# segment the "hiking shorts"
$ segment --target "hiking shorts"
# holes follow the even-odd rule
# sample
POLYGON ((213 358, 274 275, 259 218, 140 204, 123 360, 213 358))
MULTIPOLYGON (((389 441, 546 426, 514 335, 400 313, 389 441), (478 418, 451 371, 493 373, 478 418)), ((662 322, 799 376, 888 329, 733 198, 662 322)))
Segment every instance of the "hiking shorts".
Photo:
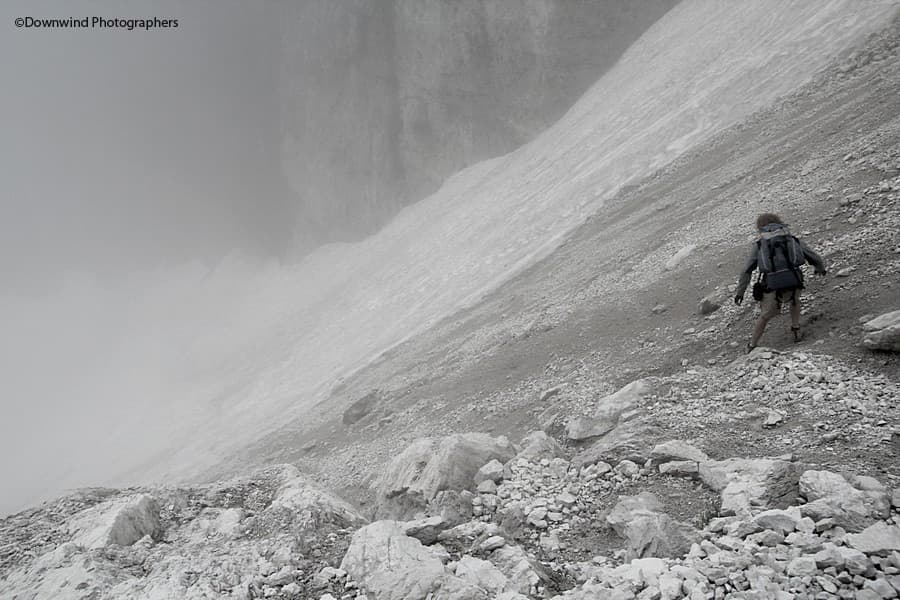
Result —
POLYGON ((768 292, 764 293, 761 303, 761 310, 763 314, 778 314, 783 304, 789 303, 793 305, 799 303, 802 287, 768 292))

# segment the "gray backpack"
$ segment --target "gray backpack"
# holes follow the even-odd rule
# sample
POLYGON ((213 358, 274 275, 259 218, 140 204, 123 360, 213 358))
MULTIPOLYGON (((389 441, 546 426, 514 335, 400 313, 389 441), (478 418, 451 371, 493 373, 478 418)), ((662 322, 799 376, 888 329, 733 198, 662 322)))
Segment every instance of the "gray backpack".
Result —
POLYGON ((760 273, 764 275, 764 282, 769 291, 774 291, 804 287, 802 273, 799 268, 806 262, 799 240, 790 234, 788 228, 783 226, 770 231, 762 231, 758 245, 759 249, 758 253, 757 266, 760 273))

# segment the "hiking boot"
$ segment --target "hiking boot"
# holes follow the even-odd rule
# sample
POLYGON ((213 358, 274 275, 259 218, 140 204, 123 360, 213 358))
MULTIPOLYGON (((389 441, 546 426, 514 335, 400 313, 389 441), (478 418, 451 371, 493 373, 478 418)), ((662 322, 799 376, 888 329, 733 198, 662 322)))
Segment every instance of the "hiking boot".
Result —
POLYGON ((793 335, 793 339, 794 343, 800 342, 803 338, 800 327, 798 326, 791 326, 791 331, 793 335))
POLYGON ((747 354, 751 353, 757 346, 753 345, 752 342, 748 342, 746 346, 746 350, 747 354))

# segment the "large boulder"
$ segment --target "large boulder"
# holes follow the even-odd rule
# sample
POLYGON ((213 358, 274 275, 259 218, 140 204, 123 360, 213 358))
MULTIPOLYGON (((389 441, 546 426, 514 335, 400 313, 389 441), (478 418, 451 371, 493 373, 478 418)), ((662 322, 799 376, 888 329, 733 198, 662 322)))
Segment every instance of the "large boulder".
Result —
POLYGON ((508 579, 493 563, 477 558, 466 555, 461 557, 456 567, 455 574, 465 581, 494 595, 506 590, 509 583, 508 579))
POLYGON ((375 484, 381 514, 402 518, 406 518, 426 509, 429 503, 442 491, 473 490, 475 486, 474 477, 481 467, 493 460, 506 462, 515 456, 516 450, 505 436, 495 438, 483 433, 452 434, 440 439, 422 438, 415 441, 391 462, 375 484))
POLYGON ((848 534, 846 540, 849 546, 863 553, 871 555, 889 555, 900 552, 900 527, 893 525, 889 525, 882 521, 873 524, 856 534, 848 534))
POLYGON ((404 534, 403 525, 395 521, 376 521, 358 530, 353 536, 340 568, 348 573, 348 577, 356 582, 376 600, 420 600, 437 590, 446 573, 443 563, 438 555, 419 541, 404 534))
POLYGON ((490 552, 488 558, 508 579, 507 591, 515 592, 526 595, 532 594, 540 583, 548 581, 548 575, 540 564, 528 556, 524 549, 516 545, 504 545, 490 552))
POLYGON ((650 458, 657 464, 675 461, 678 462, 690 461, 698 463, 709 461, 709 457, 701 450, 681 440, 671 440, 666 442, 656 445, 651 452, 650 458))
POLYGON ((282 465, 280 475, 282 482, 271 504, 267 507, 266 512, 282 511, 290 514, 294 525, 307 529, 313 529, 325 524, 330 524, 342 527, 359 526, 366 522, 365 518, 350 504, 320 487, 294 467, 290 465, 282 465))
POLYGON ((128 546, 148 535, 157 539, 161 534, 158 502, 147 494, 140 494, 111 500, 86 510, 75 517, 69 524, 69 531, 73 534, 72 541, 76 545, 91 549, 113 545, 128 546))
POLYGON ((874 350, 879 350, 896 352, 900 352, 900 309, 880 316, 865 323, 863 326, 865 332, 863 341, 863 345, 867 348, 874 350))
POLYGON ((798 496, 798 481, 802 467, 796 463, 778 458, 766 458, 754 459, 732 458, 721 461, 708 461, 700 464, 699 474, 703 482, 712 489, 720 493, 722 498, 720 514, 746 516, 765 508, 786 508, 798 496))
POLYGON ((342 416, 342 422, 346 425, 352 425, 358 422, 370 414, 375 408, 380 400, 380 394, 376 391, 372 391, 354 402, 345 410, 342 416))
POLYGON ((873 485, 868 478, 853 478, 849 480, 840 474, 828 471, 808 470, 803 473, 799 480, 799 493, 809 501, 800 507, 801 513, 816 520, 831 518, 838 525, 852 532, 860 531, 880 519, 886 518, 890 512, 891 501, 886 489, 875 481, 873 485))
POLYGON ((568 438, 576 442, 593 442, 588 448, 574 457, 572 462, 575 467, 582 467, 602 461, 616 463, 622 460, 631 460, 635 462, 642 463, 648 458, 653 447, 652 440, 658 437, 658 429, 640 407, 640 400, 650 389, 644 381, 637 380, 599 401, 594 413, 589 417, 577 417, 570 420, 566 428, 568 438))
POLYGON ((656 496, 647 491, 634 496, 622 496, 606 519, 608 523, 618 535, 627 540, 628 558, 663 557, 673 558, 682 556, 690 549, 691 544, 699 540, 699 533, 690 525, 676 521, 663 512, 663 506, 656 496))
POLYGON ((588 417, 575 417, 569 420, 566 426, 566 432, 569 439, 578 442, 584 441, 604 436, 617 427, 621 422, 630 418, 639 400, 648 390, 647 384, 642 380, 637 380, 598 401, 597 405, 592 415, 588 417))
POLYGON ((565 452, 556 440, 543 431, 534 431, 523 438, 519 444, 521 448, 516 457, 536 462, 544 458, 550 459, 565 456, 565 452))

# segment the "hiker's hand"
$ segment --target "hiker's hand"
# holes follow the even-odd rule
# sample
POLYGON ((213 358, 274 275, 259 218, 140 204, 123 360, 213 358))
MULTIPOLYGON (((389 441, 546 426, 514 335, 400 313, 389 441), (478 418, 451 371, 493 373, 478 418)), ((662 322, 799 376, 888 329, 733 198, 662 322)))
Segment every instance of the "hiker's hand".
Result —
POLYGON ((744 297, 741 293, 740 295, 736 295, 734 298, 734 303, 739 306, 742 304, 744 297))

